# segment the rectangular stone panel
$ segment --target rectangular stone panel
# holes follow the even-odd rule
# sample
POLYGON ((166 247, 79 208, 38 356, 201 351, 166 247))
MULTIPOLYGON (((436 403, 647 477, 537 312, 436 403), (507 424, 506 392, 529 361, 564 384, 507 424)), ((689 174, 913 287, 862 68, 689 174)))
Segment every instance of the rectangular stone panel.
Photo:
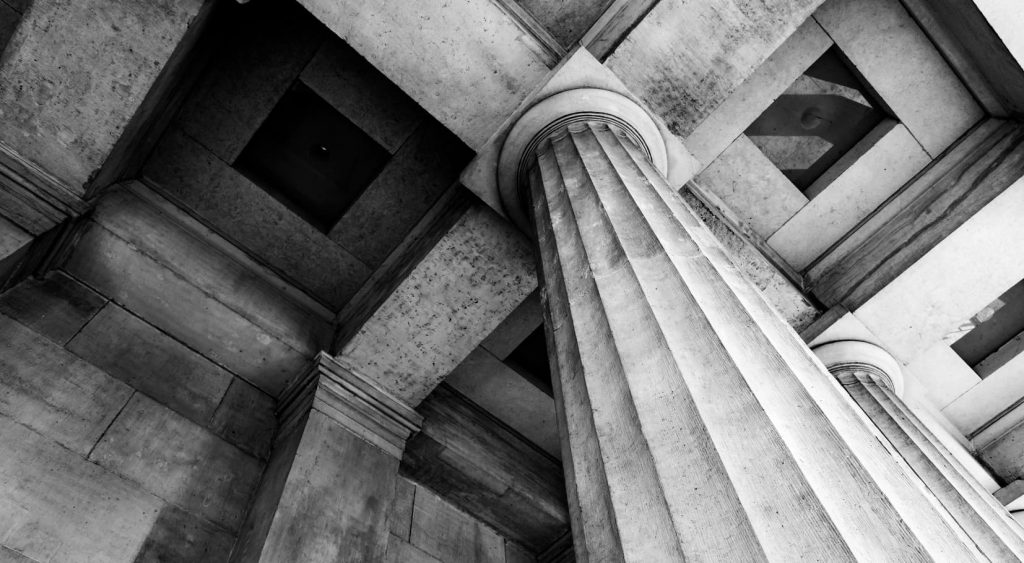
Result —
POLYGON ((391 534, 400 538, 405 541, 409 540, 411 529, 416 485, 410 481, 404 478, 397 478, 396 489, 389 516, 391 534))
POLYGON ((37 561, 132 561, 157 519, 165 503, 139 486, 100 467, 4 416, 0 416, 0 443, 4 452, 0 457, 0 533, 5 546, 37 561))
POLYGON ((269 457, 276 427, 275 407, 277 402, 265 393, 239 378, 234 378, 214 414, 211 429, 220 436, 244 450, 262 459, 269 457))
POLYGON ((88 453, 132 394, 131 388, 68 352, 51 341, 8 317, 0 315, 0 412, 64 446, 70 450, 83 455, 88 453))
POLYGON ((30 242, 33 237, 28 233, 13 223, 0 216, 0 258, 8 256, 15 252, 30 242))
POLYGON ((308 361, 307 356, 295 350, 211 297, 180 276, 99 225, 92 224, 65 266, 66 270, 138 316, 215 362, 274 396, 303 369, 308 361))
POLYGON ((43 278, 29 278, 0 296, 0 312, 11 317, 35 331, 62 345, 72 338, 100 309, 107 302, 105 298, 61 271, 52 271, 43 278))
POLYGON ((165 504, 160 511, 153 525, 134 560, 139 563, 152 562, 223 563, 228 560, 235 538, 232 534, 202 518, 189 513, 171 504, 165 504))
POLYGON ((88 458, 101 466, 133 480, 160 497, 232 530, 239 529, 263 468, 262 463, 212 434, 141 394, 136 394, 118 417, 88 458))
POLYGON ((441 563, 441 561, 408 542, 391 534, 389 537, 387 563, 441 563))
POLYGON ((68 343, 67 349, 192 421, 203 426, 208 424, 233 378, 230 373, 139 318, 113 303, 108 303, 84 329, 68 343))

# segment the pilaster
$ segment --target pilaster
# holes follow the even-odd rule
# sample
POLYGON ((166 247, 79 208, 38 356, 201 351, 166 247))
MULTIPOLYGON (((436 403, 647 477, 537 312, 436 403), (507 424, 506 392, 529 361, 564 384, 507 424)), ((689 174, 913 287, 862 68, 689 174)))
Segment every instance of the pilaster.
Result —
POLYGON ((419 429, 423 419, 410 407, 386 393, 343 361, 322 353, 315 358, 311 369, 284 392, 278 412, 279 426, 272 455, 231 561, 301 561, 315 563, 339 561, 385 561, 389 526, 389 510, 394 496, 400 459, 407 439, 419 429))

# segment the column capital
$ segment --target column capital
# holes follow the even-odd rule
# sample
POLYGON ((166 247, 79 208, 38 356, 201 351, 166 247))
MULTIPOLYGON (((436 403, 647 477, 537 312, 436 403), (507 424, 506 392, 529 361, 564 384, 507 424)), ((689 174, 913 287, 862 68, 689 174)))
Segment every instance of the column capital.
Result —
POLYGON ((368 378, 361 374, 342 357, 334 357, 321 351, 314 359, 310 369, 290 384, 282 395, 278 411, 279 433, 284 434, 301 421, 310 410, 317 410, 362 439, 400 460, 407 439, 420 429, 423 419, 412 407, 393 397, 368 378))
POLYGON ((523 113, 512 127, 501 148, 498 165, 498 186, 505 212, 521 228, 529 233, 529 166, 536 161, 535 153, 543 142, 574 124, 603 123, 627 138, 644 153, 663 175, 667 175, 668 155, 666 144, 657 124, 643 108, 624 94, 601 88, 581 87, 560 92, 542 100, 523 113))
POLYGON ((869 342, 850 340, 843 340, 825 343, 815 347, 813 351, 824 364, 830 373, 843 385, 855 384, 863 377, 868 377, 891 391, 898 397, 903 397, 904 381, 899 362, 883 348, 869 342))

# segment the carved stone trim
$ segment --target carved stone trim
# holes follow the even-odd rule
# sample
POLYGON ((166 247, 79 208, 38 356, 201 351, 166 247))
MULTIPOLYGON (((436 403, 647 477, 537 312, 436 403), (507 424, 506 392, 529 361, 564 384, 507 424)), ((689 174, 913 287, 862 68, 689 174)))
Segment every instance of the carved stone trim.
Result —
POLYGON ((817 346, 813 350, 829 371, 842 385, 858 384, 862 378, 869 378, 890 390, 898 397, 903 396, 904 384, 899 362, 883 349, 873 344, 861 341, 846 340, 831 342, 817 346))
POLYGON ((423 419, 414 409, 390 395, 364 376, 360 374, 342 358, 335 358, 321 351, 316 357, 309 371, 292 383, 282 396, 278 411, 279 435, 286 435, 302 422, 311 410, 315 410, 329 417, 362 439, 376 446, 396 458, 400 459, 407 439, 420 429, 423 419))
POLYGON ((80 215, 87 209, 87 205, 71 188, 20 155, 15 150, 0 142, 0 212, 5 217, 29 233, 37 235, 49 230, 69 217, 80 215))

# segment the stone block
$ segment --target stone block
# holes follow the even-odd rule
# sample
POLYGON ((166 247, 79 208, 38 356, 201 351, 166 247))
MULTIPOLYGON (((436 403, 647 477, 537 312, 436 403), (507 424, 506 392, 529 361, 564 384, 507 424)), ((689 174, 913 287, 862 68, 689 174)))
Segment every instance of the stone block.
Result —
POLYGON ((0 416, 0 441, 4 453, 0 458, 0 537, 6 547, 38 561, 132 561, 166 503, 127 480, 109 472, 4 416, 0 416))
POLYGON ((295 350, 227 307, 135 247, 96 224, 91 224, 65 266, 66 270, 141 318, 172 336, 209 359, 238 375, 272 395, 276 395, 308 362, 307 356, 295 350))
POLYGON ((499 359, 503 360, 510 354, 532 333, 544 322, 539 290, 532 293, 495 328, 482 342, 481 346, 499 359))
POLYGON ((30 234, 26 232, 13 223, 1 216, 0 217, 0 258, 6 257, 14 253, 29 243, 33 238, 30 234))
POLYGON ((324 27, 300 7, 288 2, 269 2, 227 7, 233 24, 225 28, 230 37, 224 37, 193 94, 186 101, 177 121, 186 133, 225 162, 233 163, 259 127, 328 35, 324 27))
MULTIPOLYGON (((37 561, 21 554, 20 553, 0 545, 0 563, 38 563, 37 561)), ((0 47, 2 47, 1 43, 0 47)))
POLYGON ((98 465, 132 480, 162 498, 234 531, 239 528, 263 468, 259 461, 145 396, 136 394, 115 421, 88 458, 98 465))
POLYGON ((455 182, 472 155, 460 141, 436 122, 430 119, 422 123, 389 162, 377 177, 338 222, 329 234, 330 238, 370 266, 376 268, 395 249, 442 194, 455 182))
POLYGON ((108 303, 67 345, 67 349, 197 424, 207 426, 233 378, 230 373, 144 321, 113 303, 108 303))
POLYGON ((440 563, 442 562, 415 546, 393 535, 389 536, 387 563, 440 563))
POLYGON ((214 415, 211 428, 216 433, 231 443, 261 459, 268 459, 276 427, 275 409, 276 403, 273 398, 239 378, 234 378, 214 415))
POLYGON ((505 542, 505 563, 536 563, 536 557, 530 552, 518 544, 507 539, 505 542))
POLYGON ((437 244, 344 347, 341 354, 362 373, 377 380, 393 396, 415 406, 513 310, 537 287, 533 253, 525 237, 505 220, 481 204, 469 210, 437 244))
POLYGON ((14 319, 35 331, 62 345, 72 338, 100 309, 106 302, 105 298, 61 271, 52 271, 43 278, 30 278, 0 296, 0 312, 14 319))
POLYGON ((425 111, 349 46, 338 38, 326 40, 300 75, 301 80, 315 92, 392 154, 396 153, 417 126, 427 115, 425 111))
POLYGON ((171 128, 165 136, 144 169, 144 175, 163 193, 196 213, 221 234, 248 250, 279 273, 333 309, 340 308, 358 289, 371 272, 367 266, 236 171, 179 131, 171 128))
POLYGON ((706 170, 695 179, 696 183, 716 196, 748 227, 766 240, 808 203, 808 199, 792 183, 764 154, 749 138, 741 134, 706 170))
POLYGON ((835 164, 825 175, 832 175, 837 170, 842 170, 824 189, 766 241, 794 269, 802 271, 850 231, 931 162, 930 158, 903 124, 889 123, 889 128, 875 130, 835 164))
POLYGON ((99 202, 93 216, 96 222, 237 313, 298 351, 312 355, 322 349, 330 331, 327 321, 285 293, 283 289, 284 282, 270 274, 257 271, 257 266, 227 252, 213 233, 205 232, 180 210, 142 186, 133 183, 130 188, 110 193, 99 202))
POLYGON ((504 539, 496 533, 446 502, 437 495, 422 487, 417 487, 412 526, 411 543, 439 560, 454 563, 501 563, 505 560, 504 539))
POLYGON ((120 2, 108 0, 35 0, 25 14, 4 55, 0 72, 0 118, 5 124, 0 130, 0 141, 40 166, 80 193, 92 173, 100 168, 203 4, 202 0, 158 0, 150 2, 120 2))
POLYGON ((57 442, 72 451, 85 455, 91 449, 132 394, 131 388, 71 354, 52 342, 6 316, 0 315, 0 413, 57 442))
POLYGON ((899 1, 888 0, 829 0, 813 17, 825 29, 850 61, 932 158, 936 157, 983 117, 984 111, 899 1))
POLYGON ((396 491, 392 503, 389 515, 391 534, 405 541, 409 540, 411 531, 413 512, 414 500, 416 485, 410 481, 404 478, 397 478, 396 491))
POLYGON ((413 8, 404 0, 381 0, 370 4, 357 0, 300 0, 302 5, 439 121, 474 149, 481 147, 508 116, 547 76, 548 67, 542 44, 526 32, 495 3, 461 0, 440 4, 417 3, 413 8))

